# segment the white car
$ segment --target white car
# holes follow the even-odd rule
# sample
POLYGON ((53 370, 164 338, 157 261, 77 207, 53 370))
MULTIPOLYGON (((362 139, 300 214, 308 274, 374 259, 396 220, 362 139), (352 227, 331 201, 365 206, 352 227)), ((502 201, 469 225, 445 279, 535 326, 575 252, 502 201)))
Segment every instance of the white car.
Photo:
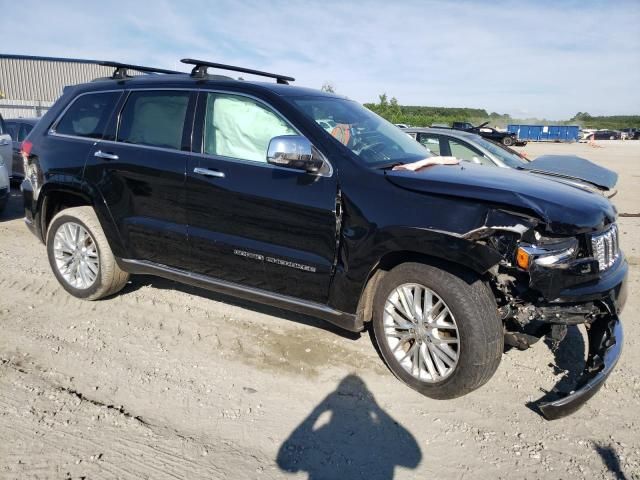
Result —
POLYGON ((9 197, 10 190, 9 179, 9 173, 8 169, 11 165, 12 159, 12 142, 11 138, 7 132, 2 116, 0 114, 0 212, 3 211, 9 197))

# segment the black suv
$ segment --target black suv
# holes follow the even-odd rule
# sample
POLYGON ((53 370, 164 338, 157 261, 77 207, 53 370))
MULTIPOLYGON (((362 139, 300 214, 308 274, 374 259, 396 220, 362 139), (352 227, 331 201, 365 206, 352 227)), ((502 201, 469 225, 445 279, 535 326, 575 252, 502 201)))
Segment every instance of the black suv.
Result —
POLYGON ((444 399, 463 395, 486 383, 497 369, 505 345, 525 349, 545 334, 559 342, 570 325, 585 324, 589 332, 589 359, 578 387, 570 394, 539 405, 549 419, 571 413, 598 390, 621 354, 622 332, 618 316, 624 304, 627 263, 619 248, 615 209, 607 199, 556 178, 536 177, 511 169, 491 169, 467 163, 410 170, 430 153, 399 129, 353 101, 335 95, 288 85, 289 77, 193 60, 183 62, 195 65, 191 74, 162 73, 128 77, 126 66, 118 65, 113 78, 67 88, 22 145, 27 177, 22 185, 27 226, 45 243, 52 270, 63 287, 75 297, 94 300, 117 293, 127 282, 130 274, 152 274, 322 318, 355 333, 369 325, 381 356, 398 379, 429 397, 444 399), (278 82, 264 84, 208 74, 208 66, 272 77, 278 82))

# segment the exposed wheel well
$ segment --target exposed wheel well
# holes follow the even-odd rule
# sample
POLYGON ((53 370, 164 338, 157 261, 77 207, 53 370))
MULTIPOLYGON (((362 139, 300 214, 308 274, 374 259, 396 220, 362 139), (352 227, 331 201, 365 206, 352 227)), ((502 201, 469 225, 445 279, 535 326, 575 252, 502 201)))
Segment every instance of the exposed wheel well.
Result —
POLYGON ((91 204, 86 198, 79 194, 67 191, 53 191, 46 194, 42 202, 41 213, 41 230, 44 242, 46 242, 47 231, 51 221, 56 214, 62 210, 73 207, 86 206, 90 206, 91 204))
POLYGON ((372 314, 373 299, 378 285, 384 274, 399 265, 408 262, 421 263, 437 267, 448 272, 459 276, 468 282, 472 282, 474 278, 477 279, 480 274, 463 265, 425 254, 412 251, 396 251, 387 253, 383 256, 370 272, 362 292, 358 305, 357 314, 361 319, 363 323, 371 322, 372 314))

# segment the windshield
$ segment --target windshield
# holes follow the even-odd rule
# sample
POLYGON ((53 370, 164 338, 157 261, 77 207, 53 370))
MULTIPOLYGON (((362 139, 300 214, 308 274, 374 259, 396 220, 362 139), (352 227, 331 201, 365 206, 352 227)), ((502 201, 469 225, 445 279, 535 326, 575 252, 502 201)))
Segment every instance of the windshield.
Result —
POLYGON ((432 156, 430 152, 400 129, 354 101, 339 98, 325 97, 295 97, 290 100, 329 133, 354 153, 369 166, 376 167, 387 165, 409 163, 432 156))
POLYGON ((527 161, 516 154, 498 144, 485 139, 479 136, 478 138, 474 139, 476 143, 483 147, 502 161, 506 165, 512 168, 518 168, 527 164, 527 161))

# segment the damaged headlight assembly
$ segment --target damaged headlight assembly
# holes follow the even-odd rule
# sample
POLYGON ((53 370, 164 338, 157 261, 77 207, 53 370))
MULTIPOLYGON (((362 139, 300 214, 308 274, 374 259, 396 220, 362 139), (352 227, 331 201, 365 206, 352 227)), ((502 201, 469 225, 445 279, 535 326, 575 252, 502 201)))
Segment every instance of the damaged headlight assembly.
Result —
POLYGON ((515 262, 517 266, 524 270, 529 270, 534 263, 541 266, 552 266, 561 264, 576 258, 579 250, 579 244, 577 238, 553 239, 547 239, 536 233, 536 239, 538 242, 534 244, 522 243, 517 247, 515 262))

